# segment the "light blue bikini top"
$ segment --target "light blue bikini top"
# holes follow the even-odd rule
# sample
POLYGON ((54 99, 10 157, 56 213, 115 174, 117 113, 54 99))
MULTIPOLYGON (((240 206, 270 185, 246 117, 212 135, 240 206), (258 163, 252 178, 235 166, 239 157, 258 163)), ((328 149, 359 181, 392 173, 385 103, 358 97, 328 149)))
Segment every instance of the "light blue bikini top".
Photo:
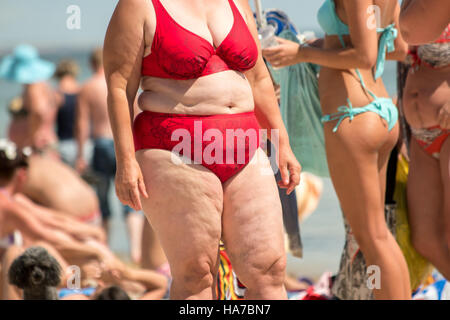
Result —
MULTIPOLYGON (((334 0, 326 0, 320 9, 317 16, 319 24, 327 35, 335 35, 339 36, 340 42, 345 49, 345 43, 343 39, 343 35, 349 35, 349 27, 337 16, 334 0)), ((395 49, 394 40, 397 38, 398 32, 393 23, 384 28, 377 28, 377 32, 381 34, 376 65, 375 79, 377 79, 383 74, 386 57, 386 52, 393 52, 395 49)))
POLYGON ((319 10, 317 16, 318 21, 321 27, 327 35, 349 35, 349 29, 347 25, 341 21, 336 12, 335 4, 333 0, 326 0, 322 6, 319 10))

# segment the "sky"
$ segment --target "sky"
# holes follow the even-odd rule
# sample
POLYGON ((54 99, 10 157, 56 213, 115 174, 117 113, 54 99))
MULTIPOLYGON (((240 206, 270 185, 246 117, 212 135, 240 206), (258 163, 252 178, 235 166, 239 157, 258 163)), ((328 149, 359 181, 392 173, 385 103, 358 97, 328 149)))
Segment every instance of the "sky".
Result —
MULTIPOLYGON (((119 0, 0 0, 0 53, 9 52, 17 45, 21 43, 29 43, 42 50, 67 49, 88 49, 102 44, 108 23, 116 4, 119 0), (66 13, 72 4, 80 8, 80 20, 79 29, 75 28, 69 29, 67 25, 67 19, 76 27, 76 20, 70 19, 71 13, 66 13)), ((264 8, 277 8, 287 12, 296 25, 302 30, 319 29, 316 19, 316 14, 323 1, 317 0, 261 0, 264 8)))

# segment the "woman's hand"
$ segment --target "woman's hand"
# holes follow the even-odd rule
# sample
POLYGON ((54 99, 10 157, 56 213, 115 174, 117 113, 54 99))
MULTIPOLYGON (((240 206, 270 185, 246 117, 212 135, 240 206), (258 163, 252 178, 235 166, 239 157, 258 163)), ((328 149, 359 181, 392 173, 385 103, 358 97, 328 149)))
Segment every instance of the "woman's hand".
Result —
POLYGON ((267 48, 262 50, 263 57, 273 66, 278 68, 293 65, 301 62, 300 57, 301 46, 298 43, 278 37, 275 38, 279 43, 279 45, 274 47, 267 48))
POLYGON ((142 207, 140 199, 140 195, 148 199, 148 196, 144 182, 143 176, 139 165, 135 159, 128 162, 123 162, 119 161, 117 167, 115 183, 117 196, 122 203, 131 207, 135 210, 138 211, 142 210, 142 207))
POLYGON ((450 129, 450 102, 449 100, 439 111, 438 118, 439 124, 442 129, 450 129))
POLYGON ((297 160, 290 146, 279 146, 279 158, 278 165, 281 175, 282 180, 278 182, 279 187, 287 189, 288 196, 295 188, 300 182, 301 165, 297 160))
POLYGON ((79 174, 83 174, 86 170, 88 166, 88 165, 84 157, 77 157, 75 164, 75 168, 76 170, 79 174))
POLYGON ((119 283, 126 278, 127 270, 127 268, 125 264, 118 259, 116 257, 115 259, 107 261, 107 262, 103 264, 103 269, 102 278, 107 282, 119 283))

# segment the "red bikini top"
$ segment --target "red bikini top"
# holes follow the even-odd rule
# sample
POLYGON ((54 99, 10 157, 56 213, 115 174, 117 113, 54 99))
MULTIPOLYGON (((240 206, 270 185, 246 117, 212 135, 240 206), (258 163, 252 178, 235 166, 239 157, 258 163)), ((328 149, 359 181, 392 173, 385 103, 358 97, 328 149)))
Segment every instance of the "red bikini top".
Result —
POLYGON ((233 13, 234 23, 229 33, 220 45, 216 49, 208 41, 178 24, 168 13, 159 0, 152 0, 157 19, 157 24, 150 54, 142 60, 142 76, 148 76, 181 80, 193 79, 223 71, 232 70, 243 72, 252 68, 256 63, 258 56, 257 46, 246 24, 233 0, 228 0, 233 13))
POLYGON ((440 38, 435 41, 435 43, 446 43, 450 42, 450 23, 449 23, 444 31, 441 35, 440 38))

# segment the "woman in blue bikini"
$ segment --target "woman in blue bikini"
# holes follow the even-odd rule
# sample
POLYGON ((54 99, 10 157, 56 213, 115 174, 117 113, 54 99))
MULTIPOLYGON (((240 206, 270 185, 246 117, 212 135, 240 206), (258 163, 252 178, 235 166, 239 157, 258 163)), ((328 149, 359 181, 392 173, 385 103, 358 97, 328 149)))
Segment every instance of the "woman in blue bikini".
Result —
POLYGON ((397 0, 326 0, 319 12, 318 19, 326 34, 323 48, 306 47, 280 38, 280 46, 264 50, 263 55, 276 68, 303 62, 311 62, 322 66, 319 79, 319 88, 322 107, 327 156, 331 177, 343 211, 368 265, 378 266, 380 286, 373 289, 375 299, 409 299, 411 295, 407 265, 400 249, 387 227, 384 214, 384 200, 387 164, 390 153, 398 139, 399 132, 397 123, 398 113, 396 107, 388 95, 381 78, 386 59, 403 61, 406 56, 407 46, 396 30, 400 8, 397 0))

